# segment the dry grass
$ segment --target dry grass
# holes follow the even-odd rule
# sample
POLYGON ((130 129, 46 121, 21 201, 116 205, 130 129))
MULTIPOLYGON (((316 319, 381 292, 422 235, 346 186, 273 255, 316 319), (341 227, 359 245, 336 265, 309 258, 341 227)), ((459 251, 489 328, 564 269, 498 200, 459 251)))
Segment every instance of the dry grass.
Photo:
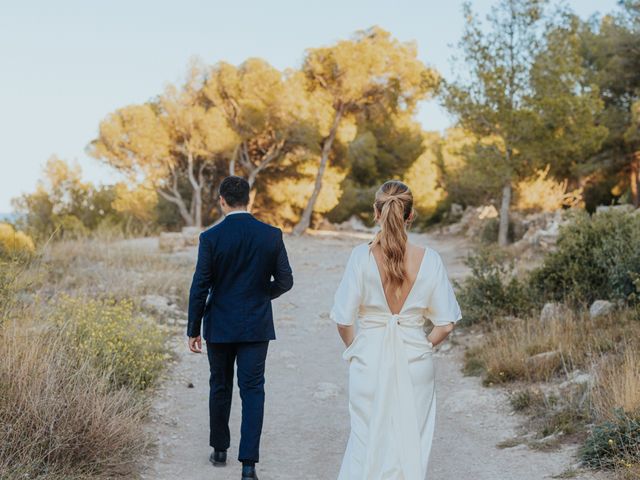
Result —
POLYGON ((166 364, 166 351, 163 346, 168 332, 138 310, 138 297, 150 293, 163 295, 184 306, 193 260, 157 254, 153 240, 115 242, 111 241, 64 241, 46 245, 44 252, 25 264, 1 260, 0 281, 0 448, 0 479, 36 478, 51 480, 136 478, 139 470, 138 461, 150 445, 143 426, 149 398, 141 390, 150 386, 158 375, 160 366, 166 364))
POLYGON ((543 323, 537 318, 526 320, 513 319, 495 321, 482 345, 468 351, 466 357, 466 365, 468 369, 484 372, 486 384, 495 384, 522 380, 531 382, 546 381, 563 372, 568 373, 576 369, 589 369, 600 361, 604 355, 624 348, 624 339, 628 338, 637 343, 640 338, 640 323, 630 318, 627 314, 596 319, 592 319, 585 313, 569 313, 561 318, 555 318, 543 323))
POLYGON ((131 390, 124 388, 113 390, 106 375, 102 375, 87 362, 78 364, 55 331, 22 330, 18 332, 10 328, 3 330, 0 340, 0 452, 0 479, 31 478, 132 478, 137 468, 136 461, 147 446, 147 440, 141 428, 146 409, 144 401, 131 390))
POLYGON ((485 385, 514 383, 517 390, 510 395, 513 409, 527 415, 529 428, 538 434, 533 438, 523 437, 509 440, 505 447, 520 443, 539 449, 553 448, 567 440, 584 442, 581 452, 582 461, 591 468, 613 470, 619 479, 640 479, 640 325, 637 308, 617 312, 607 317, 591 319, 587 313, 571 313, 543 322, 536 318, 525 320, 500 320, 493 323, 485 337, 483 344, 466 352, 466 370, 484 375, 485 385), (591 380, 585 383, 573 383, 569 381, 577 370, 589 373, 591 380))
POLYGON ((188 257, 181 257, 164 255, 157 252, 157 242, 153 239, 141 239, 109 242, 92 240, 67 240, 51 244, 46 250, 43 259, 49 273, 50 289, 90 296, 108 296, 112 298, 134 298, 149 294, 163 295, 172 298, 182 307, 186 307, 188 293, 194 261, 188 257))
POLYGON ((640 418, 640 351, 634 347, 629 347, 619 356, 607 358, 597 370, 595 386, 592 393, 593 406, 598 417, 604 420, 613 420, 612 412, 620 409, 633 417, 640 418))

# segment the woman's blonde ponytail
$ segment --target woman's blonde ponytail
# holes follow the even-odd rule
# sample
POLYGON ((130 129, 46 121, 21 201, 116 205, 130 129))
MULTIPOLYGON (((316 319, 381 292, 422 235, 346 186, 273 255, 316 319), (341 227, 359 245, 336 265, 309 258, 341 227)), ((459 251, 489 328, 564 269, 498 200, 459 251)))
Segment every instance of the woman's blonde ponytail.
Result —
POLYGON ((404 257, 406 249, 407 235, 405 227, 411 218, 413 210, 413 198, 409 187, 400 181, 389 181, 384 183, 376 193, 375 207, 381 229, 372 243, 371 247, 380 246, 383 259, 383 278, 386 285, 391 287, 395 294, 399 295, 402 286, 406 280, 407 276, 404 264, 404 257))

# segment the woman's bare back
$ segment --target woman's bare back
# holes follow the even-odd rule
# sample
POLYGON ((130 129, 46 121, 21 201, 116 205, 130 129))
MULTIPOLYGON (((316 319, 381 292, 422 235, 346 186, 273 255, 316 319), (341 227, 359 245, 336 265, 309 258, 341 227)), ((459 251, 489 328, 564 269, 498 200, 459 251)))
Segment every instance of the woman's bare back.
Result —
POLYGON ((398 292, 393 292, 388 283, 382 267, 384 260, 380 246, 375 246, 372 250, 382 282, 387 303, 392 314, 396 314, 400 312, 415 282, 426 251, 424 247, 418 246, 407 241, 404 260, 405 269, 408 278, 405 281, 398 292))

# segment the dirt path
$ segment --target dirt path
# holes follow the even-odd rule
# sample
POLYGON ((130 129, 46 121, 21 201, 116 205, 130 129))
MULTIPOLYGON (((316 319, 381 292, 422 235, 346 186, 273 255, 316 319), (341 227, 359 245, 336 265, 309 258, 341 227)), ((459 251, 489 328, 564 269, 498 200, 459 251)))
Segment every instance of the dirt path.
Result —
MULTIPOLYGON (((278 340, 271 344, 267 367, 267 400, 259 475, 262 480, 283 480, 304 478, 312 480, 334 480, 337 476, 348 433, 347 366, 341 357, 342 347, 328 314, 334 292, 352 247, 370 238, 365 235, 327 234, 286 239, 296 282, 293 291, 275 302, 278 340)), ((554 452, 537 452, 522 446, 508 449, 497 449, 496 444, 513 436, 520 419, 510 415, 505 396, 500 391, 483 388, 477 378, 463 377, 460 371, 461 346, 436 353, 438 412, 435 440, 430 463, 429 480, 538 480, 558 475, 574 463, 569 450, 554 452)), ((150 427, 157 439, 158 451, 143 478, 151 480, 222 480, 239 478, 239 468, 236 461, 239 426, 240 401, 236 390, 232 412, 230 462, 226 468, 214 468, 208 463, 208 367, 206 355, 187 354, 182 331, 175 339, 178 361, 171 370, 155 401, 150 427)), ((461 240, 415 235, 414 241, 429 245, 442 255, 452 277, 460 277, 466 272, 462 260, 466 252, 461 240)))

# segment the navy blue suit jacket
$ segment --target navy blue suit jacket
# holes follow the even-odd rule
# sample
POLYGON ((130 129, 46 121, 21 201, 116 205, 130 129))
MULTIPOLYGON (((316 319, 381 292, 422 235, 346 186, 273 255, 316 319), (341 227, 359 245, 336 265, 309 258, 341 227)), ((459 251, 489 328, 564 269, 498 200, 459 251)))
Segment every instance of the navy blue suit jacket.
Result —
POLYGON ((200 236, 198 259, 190 291, 187 335, 193 338, 201 334, 201 324, 204 323, 203 336, 206 341, 212 343, 255 342, 275 339, 271 300, 281 295, 293 287, 293 279, 281 230, 257 220, 249 213, 230 214, 219 224, 203 232, 200 236))

